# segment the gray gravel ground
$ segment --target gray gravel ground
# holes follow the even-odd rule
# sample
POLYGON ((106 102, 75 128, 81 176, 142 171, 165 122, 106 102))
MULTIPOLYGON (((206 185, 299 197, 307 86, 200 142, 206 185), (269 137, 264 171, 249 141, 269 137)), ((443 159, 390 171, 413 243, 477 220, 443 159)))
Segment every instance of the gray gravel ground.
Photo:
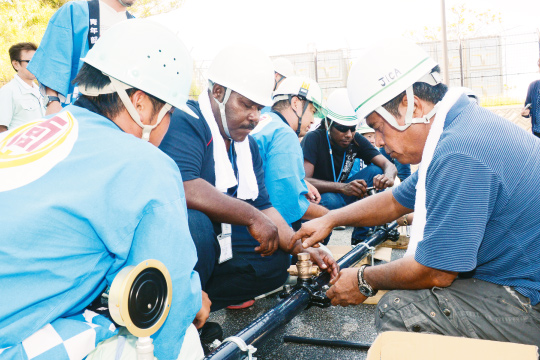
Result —
MULTIPOLYGON (((313 307, 304 311, 283 328, 272 336, 264 345, 259 347, 255 355, 260 360, 317 359, 365 359, 367 352, 363 350, 353 350, 345 348, 334 348, 310 345, 301 345, 282 342, 283 335, 289 335, 370 343, 375 339, 376 335, 374 324, 375 305, 361 305, 345 307, 333 307, 324 309, 313 307)), ((222 325, 225 337, 234 335, 247 326, 254 320, 276 305, 280 300, 276 294, 256 301, 253 307, 242 310, 221 310, 211 314, 209 321, 217 322, 222 325)), ((352 227, 345 230, 333 232, 329 245, 350 245, 352 227)), ((393 260, 403 256, 404 250, 395 250, 391 251, 393 260)))

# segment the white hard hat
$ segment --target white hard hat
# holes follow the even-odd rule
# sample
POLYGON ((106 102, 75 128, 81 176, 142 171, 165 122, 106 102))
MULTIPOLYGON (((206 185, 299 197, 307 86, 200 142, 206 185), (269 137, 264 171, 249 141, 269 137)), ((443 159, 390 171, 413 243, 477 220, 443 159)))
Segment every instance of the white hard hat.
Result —
POLYGON ((267 106, 272 106, 272 93, 274 86, 274 72, 272 63, 269 57, 260 49, 252 46, 244 45, 232 45, 221 50, 212 62, 208 71, 208 79, 214 83, 219 84, 240 94, 254 102, 260 105, 267 106))
POLYGON ((279 101, 284 100, 290 100, 290 96, 297 96, 305 99, 313 104, 317 111, 314 117, 318 117, 322 118, 326 116, 326 111, 323 106, 322 91, 320 87, 316 81, 307 77, 302 77, 292 76, 283 80, 273 94, 273 100, 274 104, 279 101))
POLYGON ((192 80, 193 66, 192 60, 187 49, 178 37, 168 29, 150 20, 135 19, 116 24, 105 33, 82 60, 88 64, 101 71, 111 79, 111 84, 101 89, 83 87, 79 89, 81 93, 91 96, 96 96, 102 94, 117 93, 135 122, 143 128, 143 139, 147 140, 152 129, 156 127, 169 109, 173 106, 197 117, 186 105, 192 80), (166 103, 155 125, 143 125, 125 90, 131 88, 136 88, 157 98, 166 103))
POLYGON ((280 57, 273 60, 273 67, 275 72, 285 77, 290 77, 295 75, 294 71, 294 67, 290 60, 287 60, 289 59, 282 57, 280 57))
POLYGON ((412 85, 416 82, 425 82, 433 86, 441 82, 440 74, 431 71, 437 64, 421 47, 405 39, 393 39, 382 41, 370 49, 353 65, 348 78, 348 91, 351 104, 356 112, 359 119, 363 119, 375 110, 388 121, 391 125, 399 130, 404 130, 414 123, 427 123, 436 112, 437 106, 427 115, 418 119, 412 119, 412 113, 415 106, 412 97, 412 85), (399 125, 393 116, 381 106, 405 91, 407 92, 409 106, 407 112, 404 126, 399 125))
POLYGON ((357 131, 359 134, 363 134, 375 132, 376 131, 372 128, 366 125, 362 125, 357 128, 357 131))
POLYGON ((340 88, 333 91, 328 98, 327 102, 328 118, 332 121, 342 125, 349 126, 353 126, 358 125, 358 119, 349 99, 348 93, 346 88, 340 88))

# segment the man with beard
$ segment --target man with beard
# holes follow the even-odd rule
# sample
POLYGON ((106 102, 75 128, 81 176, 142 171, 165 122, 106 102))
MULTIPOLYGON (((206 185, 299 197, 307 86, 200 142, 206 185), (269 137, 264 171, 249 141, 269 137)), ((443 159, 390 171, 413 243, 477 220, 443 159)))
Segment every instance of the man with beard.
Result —
MULTIPOLYGON (((257 125, 262 107, 271 104, 271 96, 274 85, 273 68, 270 58, 259 49, 246 45, 226 47, 213 60, 208 72, 208 88, 202 91, 197 102, 191 101, 187 104, 199 119, 178 112, 173 115, 170 127, 160 147, 166 153, 175 160, 182 174, 188 210, 189 228, 195 242, 199 259, 195 268, 199 273, 203 290, 207 292, 211 301, 213 311, 235 304, 241 305, 259 295, 278 288, 286 281, 291 254, 295 255, 302 251, 307 251, 322 269, 337 273, 337 264, 322 250, 311 248, 303 250, 300 241, 289 246, 293 231, 271 203, 265 186, 263 166, 256 141, 249 134, 257 125)), ((206 324, 201 335, 202 341, 211 340, 209 327, 218 324, 206 324)))
POLYGON ((62 108, 74 102, 78 96, 78 91, 72 82, 83 65, 82 59, 98 40, 110 27, 119 22, 133 17, 126 9, 134 4, 136 0, 90 0, 88 1, 71 1, 62 6, 51 18, 39 47, 28 66, 28 70, 36 77, 42 88, 45 98, 46 115, 50 115, 59 112, 62 108))

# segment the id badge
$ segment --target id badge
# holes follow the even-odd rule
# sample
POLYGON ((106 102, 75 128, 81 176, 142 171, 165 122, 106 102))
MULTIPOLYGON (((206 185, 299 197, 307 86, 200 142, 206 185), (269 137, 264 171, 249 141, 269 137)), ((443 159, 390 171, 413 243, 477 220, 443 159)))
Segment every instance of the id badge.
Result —
POLYGON ((220 247, 221 252, 219 260, 219 264, 223 263, 233 258, 232 246, 231 229, 231 225, 223 223, 221 225, 222 229, 222 233, 218 236, 218 240, 220 247))

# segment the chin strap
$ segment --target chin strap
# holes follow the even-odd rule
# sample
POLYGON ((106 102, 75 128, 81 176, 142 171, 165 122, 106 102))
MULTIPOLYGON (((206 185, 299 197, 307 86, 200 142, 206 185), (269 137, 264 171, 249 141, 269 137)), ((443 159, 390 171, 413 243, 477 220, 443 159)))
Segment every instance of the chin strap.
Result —
MULTIPOLYGON (((225 106, 228 101, 231 94, 231 90, 228 88, 225 88, 224 86, 225 92, 224 98, 222 102, 219 102, 215 97, 211 96, 211 97, 218 105, 220 112, 223 129, 228 139, 232 141, 228 128, 225 111, 225 106)), ((209 81, 209 88, 213 90, 214 83, 211 81, 209 81)))
POLYGON ((110 76, 111 84, 120 98, 126 109, 136 124, 142 128, 142 140, 149 141, 151 131, 158 126, 167 113, 172 107, 170 104, 165 104, 160 111, 158 115, 157 122, 153 125, 146 125, 141 122, 139 113, 137 112, 128 95, 124 88, 123 83, 117 80, 110 76))
POLYGON ((173 106, 169 104, 165 104, 159 112, 156 124, 152 125, 146 125, 141 122, 139 113, 137 112, 130 99, 126 91, 126 89, 132 88, 132 86, 126 84, 108 75, 104 74, 104 75, 108 76, 111 82, 106 86, 99 89, 92 87, 80 86, 79 90, 81 94, 94 97, 101 95, 108 94, 117 93, 124 106, 135 123, 143 129, 142 136, 141 138, 146 141, 149 141, 150 134, 153 129, 158 126, 167 113, 173 106))
POLYGON ((426 124, 430 122, 430 120, 436 113, 439 107, 440 102, 435 104, 432 110, 427 114, 419 118, 413 118, 414 106, 414 96, 413 87, 411 86, 406 89, 407 105, 407 109, 405 117, 405 125, 399 125, 395 117, 382 106, 379 106, 375 111, 382 117, 392 126, 400 131, 404 131, 413 124, 422 123, 426 124))
POLYGON ((301 128, 302 118, 305 113, 306 110, 309 105, 309 101, 307 100, 305 100, 305 105, 304 103, 302 114, 299 116, 297 112, 292 108, 292 99, 293 95, 289 95, 289 103, 291 107, 292 110, 297 117, 298 119, 298 124, 296 132, 297 137, 299 137, 300 132, 301 128))
POLYGON ((282 80, 286 78, 286 77, 278 73, 275 73, 281 76, 279 80, 275 81, 275 85, 273 90, 274 92, 277 88, 279 84, 282 80))

